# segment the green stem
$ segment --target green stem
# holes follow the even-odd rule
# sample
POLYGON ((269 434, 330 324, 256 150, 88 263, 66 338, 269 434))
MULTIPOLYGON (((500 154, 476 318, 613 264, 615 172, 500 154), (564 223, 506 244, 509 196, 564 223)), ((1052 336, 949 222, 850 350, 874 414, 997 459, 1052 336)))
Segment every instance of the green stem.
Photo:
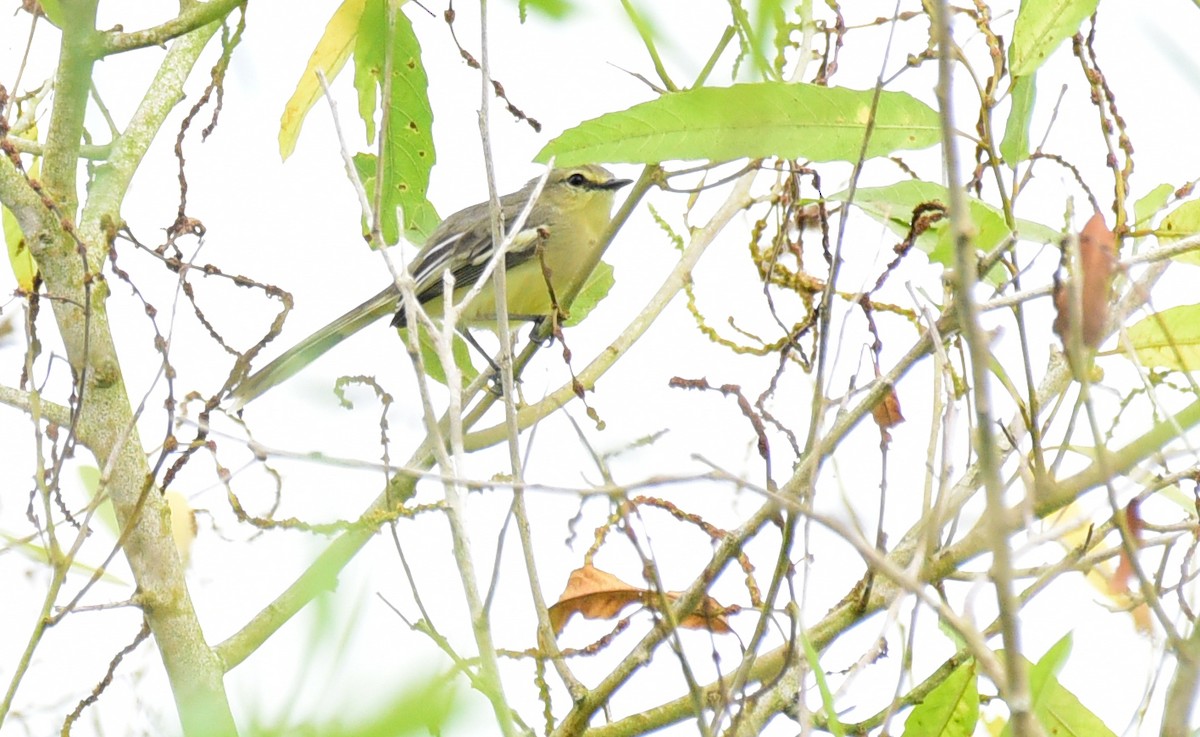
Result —
POLYGON ((621 0, 622 5, 644 44, 650 57, 655 70, 667 91, 677 91, 678 88, 668 74, 656 47, 651 28, 638 13, 629 0, 621 0))

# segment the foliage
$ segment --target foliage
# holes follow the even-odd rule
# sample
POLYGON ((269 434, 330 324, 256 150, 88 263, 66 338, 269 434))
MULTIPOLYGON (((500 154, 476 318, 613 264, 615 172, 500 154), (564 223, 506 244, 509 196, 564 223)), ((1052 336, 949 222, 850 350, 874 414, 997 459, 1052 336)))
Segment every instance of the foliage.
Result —
MULTIPOLYGON (((1196 453, 1188 435, 1200 418, 1200 314, 1194 291, 1159 287, 1194 275, 1200 219, 1192 180, 1148 186, 1133 177, 1135 136, 1104 46, 1120 34, 1096 0, 976 4, 904 2, 893 16, 850 4, 729 0, 717 25, 686 28, 678 8, 626 0, 599 26, 599 5, 523 0, 481 19, 460 3, 431 18, 414 2, 343 0, 292 59, 277 138, 284 168, 320 158, 318 177, 295 183, 296 204, 271 198, 266 173, 201 141, 250 140, 264 81, 236 66, 260 21, 236 0, 186 4, 166 22, 84 1, 23 3, 31 64, 0 65, 0 197, 19 316, 1 323, 0 400, 10 417, 5 466, 28 495, 0 497, 0 571, 11 605, 0 727, 25 721, 30 732, 152 731, 124 721, 125 705, 173 721, 141 681, 167 685, 184 735, 473 733, 579 735, 811 733, 937 735, 1115 734, 1135 719, 1140 731, 1190 735, 1200 669, 1196 623, 1196 453), (633 178, 561 309, 484 361, 452 329, 374 330, 336 390, 342 411, 300 379, 241 410, 228 397, 306 303, 283 288, 306 275, 319 282, 320 314, 338 315, 334 300, 380 289, 347 263, 367 257, 404 269, 403 251, 438 226, 430 185, 482 145, 487 189, 454 171, 450 207, 494 193, 511 160, 612 166, 633 178), (636 48, 628 101, 584 76, 604 63, 608 30, 636 48), (1131 706, 1108 704, 1079 672, 1146 695, 1131 706), (394 684, 434 659, 444 671, 403 690, 394 684), (1086 631, 1094 621, 1128 639, 1119 648, 1086 631), (298 644, 289 625, 299 615, 319 621, 298 644), (128 58, 157 75, 106 74, 128 58), (567 71, 569 82, 542 89, 533 77, 567 71), (320 691, 322 712, 300 709, 305 689, 320 691), (510 71, 534 55, 537 73, 510 71)), ((537 243, 562 223, 549 214, 520 234, 537 243)))

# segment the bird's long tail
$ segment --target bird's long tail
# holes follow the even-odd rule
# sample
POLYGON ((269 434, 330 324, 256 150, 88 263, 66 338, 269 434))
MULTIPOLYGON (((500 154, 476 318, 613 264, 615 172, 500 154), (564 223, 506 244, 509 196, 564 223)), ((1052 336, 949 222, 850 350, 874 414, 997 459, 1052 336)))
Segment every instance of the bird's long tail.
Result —
POLYGON ((383 317, 396 312, 400 299, 399 292, 393 284, 367 300, 289 349, 266 366, 244 380, 231 392, 232 410, 236 411, 262 394, 291 377, 345 339, 383 317))

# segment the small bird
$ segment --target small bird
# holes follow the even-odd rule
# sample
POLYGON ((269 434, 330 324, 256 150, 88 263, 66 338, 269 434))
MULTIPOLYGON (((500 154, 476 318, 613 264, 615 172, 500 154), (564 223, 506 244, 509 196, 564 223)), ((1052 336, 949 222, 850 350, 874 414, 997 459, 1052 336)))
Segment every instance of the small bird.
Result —
MULTIPOLYGON (((564 297, 575 295, 591 273, 583 272, 610 222, 615 192, 630 183, 596 164, 552 170, 505 258, 507 308, 511 320, 528 321, 550 316, 552 309, 551 289, 565 311, 564 297)), ((454 277, 456 301, 472 288, 494 253, 489 202, 481 202, 450 215, 436 228, 410 265, 417 298, 432 318, 443 315, 443 274, 448 270, 454 277)), ((394 281, 377 294, 294 346, 242 382, 230 393, 235 410, 287 379, 346 338, 388 314, 395 313, 390 325, 403 328, 409 323, 394 281)), ((461 325, 494 326, 496 318, 494 289, 490 280, 460 314, 461 325)), ((499 198, 505 224, 512 223, 525 207, 540 178, 535 178, 517 191, 499 198)))

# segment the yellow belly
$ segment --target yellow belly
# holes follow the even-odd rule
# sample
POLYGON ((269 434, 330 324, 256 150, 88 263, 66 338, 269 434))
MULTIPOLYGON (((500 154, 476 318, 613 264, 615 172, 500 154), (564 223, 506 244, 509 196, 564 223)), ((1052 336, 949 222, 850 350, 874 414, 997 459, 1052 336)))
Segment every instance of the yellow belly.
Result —
MULTIPOLYGON (((607 221, 605 216, 599 223, 585 223, 583 227, 576 227, 570 239, 552 232, 542 247, 542 255, 531 258, 507 271, 506 290, 509 319, 514 321, 533 320, 550 315, 552 311, 551 290, 547 281, 547 272, 560 308, 566 311, 570 305, 563 302, 567 294, 574 296, 590 274, 583 272, 583 267, 590 259, 598 243, 599 235, 607 221)), ((461 314, 459 323, 494 329, 496 316, 494 288, 489 282, 461 314)), ((431 316, 441 316, 443 312, 443 299, 438 297, 426 304, 425 308, 431 316)), ((456 285, 455 300, 459 302, 474 285, 456 285)))

